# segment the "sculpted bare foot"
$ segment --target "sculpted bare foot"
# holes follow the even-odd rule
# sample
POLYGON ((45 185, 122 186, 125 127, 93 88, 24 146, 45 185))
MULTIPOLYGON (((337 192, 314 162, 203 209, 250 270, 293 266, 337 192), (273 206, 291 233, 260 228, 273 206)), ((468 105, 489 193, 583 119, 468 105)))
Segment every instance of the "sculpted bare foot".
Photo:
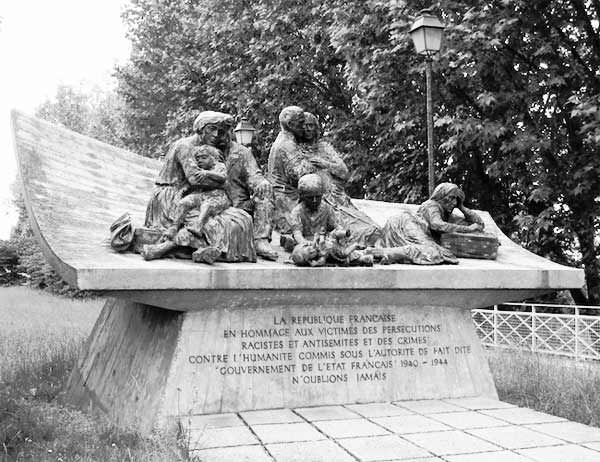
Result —
POLYGON ((208 247, 199 249, 192 253, 192 260, 195 262, 200 263, 213 264, 217 259, 220 255, 221 252, 215 247, 208 247))
POLYGON ((177 246, 171 241, 166 241, 158 244, 147 244, 143 246, 141 253, 142 257, 147 261, 161 258, 169 251, 177 246))
POLYGON ((255 239, 255 246, 256 254, 260 257, 264 259, 275 261, 278 259, 278 254, 271 246, 267 239, 255 239))

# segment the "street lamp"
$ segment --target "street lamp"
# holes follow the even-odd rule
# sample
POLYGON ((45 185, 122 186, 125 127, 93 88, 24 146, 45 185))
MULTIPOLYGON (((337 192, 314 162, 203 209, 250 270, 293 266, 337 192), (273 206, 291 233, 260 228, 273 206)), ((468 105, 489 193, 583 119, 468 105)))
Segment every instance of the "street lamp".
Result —
POLYGON ((249 146, 251 144, 255 130, 255 129, 246 117, 243 116, 240 120, 234 131, 236 138, 237 143, 245 146, 249 146))
POLYGON ((441 43, 444 26, 437 17, 433 15, 431 10, 425 9, 420 12, 420 16, 414 22, 410 30, 410 34, 415 46, 417 53, 425 56, 426 62, 426 93, 427 115, 427 130, 429 191, 430 197, 433 192, 435 186, 434 171, 433 125, 433 106, 431 90, 432 84, 432 60, 434 55, 439 52, 441 43))

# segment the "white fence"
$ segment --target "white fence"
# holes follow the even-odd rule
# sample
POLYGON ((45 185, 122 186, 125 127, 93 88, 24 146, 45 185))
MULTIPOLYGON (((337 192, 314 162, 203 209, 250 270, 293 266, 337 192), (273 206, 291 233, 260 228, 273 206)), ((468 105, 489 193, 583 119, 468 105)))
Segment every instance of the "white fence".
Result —
POLYGON ((501 305, 497 305, 490 309, 479 309, 471 311, 476 330, 484 346, 502 348, 525 349, 531 351, 566 356, 578 359, 595 360, 600 360, 600 307, 514 303, 508 303, 501 305), (544 313, 549 307, 560 308, 563 313, 559 314, 544 313), (587 313, 591 312, 595 315, 581 315, 582 310, 587 313))

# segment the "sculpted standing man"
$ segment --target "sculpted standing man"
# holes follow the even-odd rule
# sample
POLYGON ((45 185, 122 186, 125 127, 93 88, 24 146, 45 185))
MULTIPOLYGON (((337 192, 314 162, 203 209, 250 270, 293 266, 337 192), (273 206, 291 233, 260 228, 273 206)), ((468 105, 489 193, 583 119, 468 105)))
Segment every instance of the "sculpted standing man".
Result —
POLYGON ((323 200, 332 207, 341 226, 351 232, 350 240, 366 247, 376 245, 380 237, 380 230, 376 223, 367 215, 354 206, 345 191, 345 187, 349 172, 342 158, 329 143, 321 140, 321 129, 315 116, 296 106, 283 108, 279 117, 281 130, 270 151, 268 167, 275 195, 275 225, 282 235, 291 235, 291 212, 298 201, 297 187, 299 178, 307 174, 316 173, 322 178, 325 188, 323 200))
POLYGON ((316 167, 299 152, 299 144, 303 140, 304 124, 304 110, 297 106, 290 106, 283 109, 279 115, 280 131, 270 150, 268 165, 268 171, 273 187, 275 202, 275 213, 274 222, 279 231, 283 234, 292 234, 290 212, 298 203, 297 183, 301 176, 316 172, 316 167))
POLYGON ((277 260, 278 256, 277 252, 273 250, 270 244, 272 228, 273 212, 273 190, 271 184, 263 175, 250 149, 233 141, 231 135, 231 130, 234 120, 231 116, 224 114, 225 118, 221 123, 221 127, 214 145, 224 153, 227 175, 226 190, 234 207, 244 210, 253 217, 254 241, 256 254, 264 259, 277 260))

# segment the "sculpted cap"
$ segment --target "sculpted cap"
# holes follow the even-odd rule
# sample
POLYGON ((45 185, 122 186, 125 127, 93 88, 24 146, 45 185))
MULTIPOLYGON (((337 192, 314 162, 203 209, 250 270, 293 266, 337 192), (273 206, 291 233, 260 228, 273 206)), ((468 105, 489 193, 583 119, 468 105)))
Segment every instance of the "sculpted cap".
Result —
POLYGON ((193 127, 194 132, 198 132, 202 130, 206 125, 211 124, 218 124, 224 122, 230 125, 233 125, 234 119, 231 115, 219 112, 213 111, 202 111, 197 117, 194 122, 193 127))
POLYGON ((299 179, 298 184, 298 190, 299 194, 307 194, 312 193, 323 194, 323 183, 321 177, 318 175, 313 173, 304 175, 299 179))

